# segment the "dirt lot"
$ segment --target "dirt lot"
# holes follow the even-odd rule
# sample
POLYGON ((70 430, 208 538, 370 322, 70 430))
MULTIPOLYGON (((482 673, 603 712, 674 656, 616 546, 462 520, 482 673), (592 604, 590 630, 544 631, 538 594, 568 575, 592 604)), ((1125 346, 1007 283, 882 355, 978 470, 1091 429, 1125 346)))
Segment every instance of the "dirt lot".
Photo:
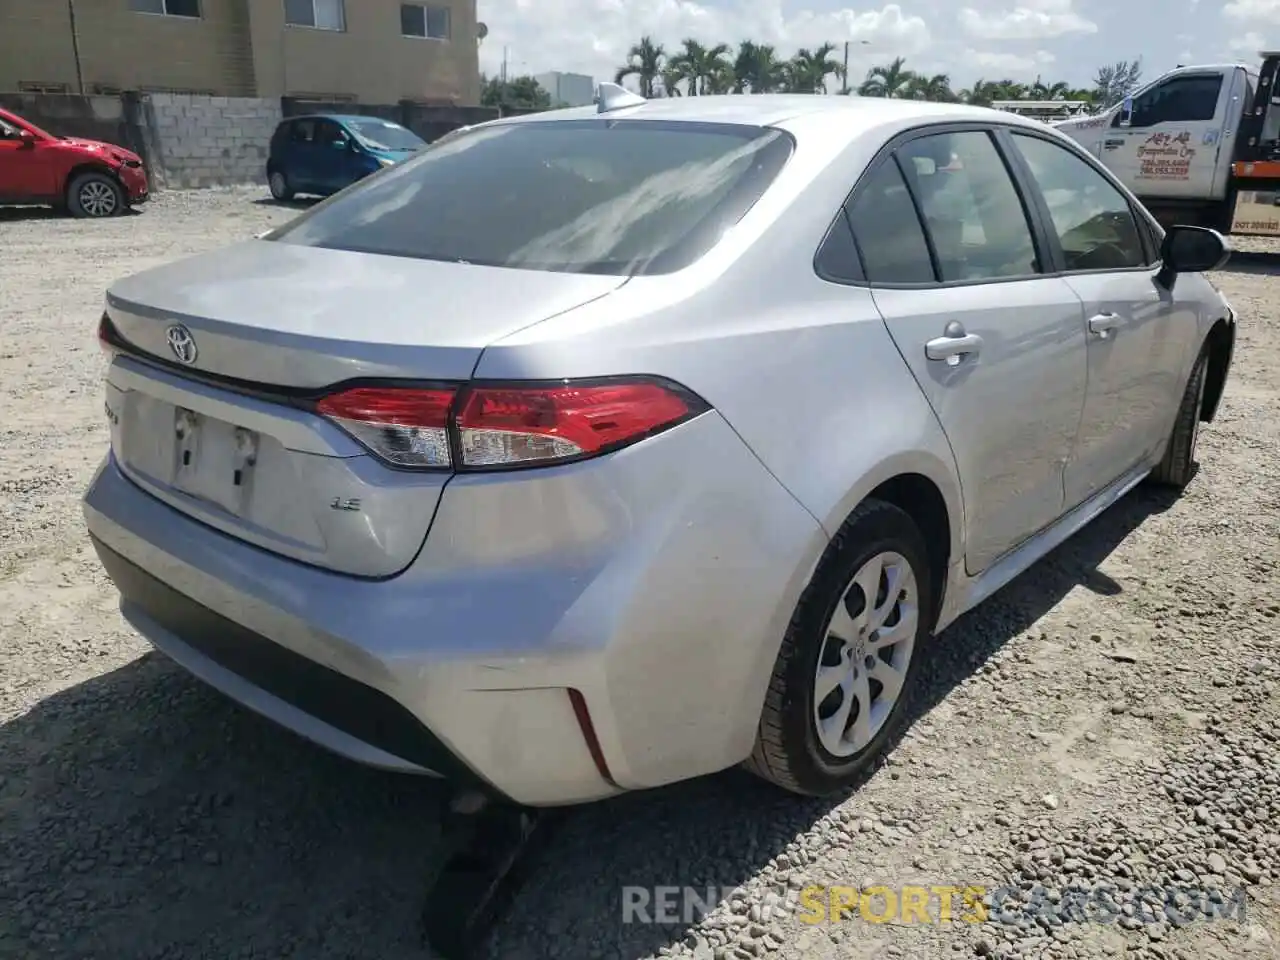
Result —
MULTIPOLYGON (((792 801, 737 773, 579 811, 493 941, 496 957, 638 958, 662 954, 702 957, 1194 957, 1200 960, 1280 956, 1280 379, 1280 274, 1274 265, 1251 260, 1222 273, 1219 282, 1241 312, 1241 337, 1223 411, 1202 436, 1202 472, 1178 503, 1140 491, 945 634, 930 665, 919 720, 890 763, 840 805, 792 801), (875 923, 858 914, 832 925, 760 908, 767 889, 797 890, 809 883, 1013 887, 1020 895, 993 909, 988 923, 875 923), (699 922, 622 925, 622 886, 741 887, 740 895, 699 922), (1246 916, 1212 920, 1141 904, 1149 886, 1202 890, 1247 890, 1246 916), (1093 921, 1061 922, 1087 893, 1093 921), (1047 904, 1028 906, 1035 883, 1047 888, 1047 904)), ((98 225, 0 210, 0 957, 419 958, 416 913, 439 848, 435 785, 366 771, 334 758, 226 702, 153 653, 125 626, 83 534, 78 499, 106 445, 94 327, 105 287, 120 274, 257 233, 292 213, 234 191, 164 196, 141 215, 98 225)))

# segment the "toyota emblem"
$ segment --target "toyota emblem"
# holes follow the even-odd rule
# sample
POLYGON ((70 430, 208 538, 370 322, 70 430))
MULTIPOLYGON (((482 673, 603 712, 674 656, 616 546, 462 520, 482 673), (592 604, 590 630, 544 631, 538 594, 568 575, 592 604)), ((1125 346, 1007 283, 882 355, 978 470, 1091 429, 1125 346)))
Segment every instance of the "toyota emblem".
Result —
POLYGON ((198 353, 196 343, 190 331, 184 325, 176 324, 169 327, 166 332, 168 346, 178 361, 185 365, 191 365, 196 361, 198 353))

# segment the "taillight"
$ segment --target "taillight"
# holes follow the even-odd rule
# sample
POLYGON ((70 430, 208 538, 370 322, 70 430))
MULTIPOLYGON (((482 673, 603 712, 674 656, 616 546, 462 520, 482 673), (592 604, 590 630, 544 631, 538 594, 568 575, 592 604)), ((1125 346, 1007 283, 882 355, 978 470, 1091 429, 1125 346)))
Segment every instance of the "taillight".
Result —
POLYGON ((109 355, 116 353, 111 341, 112 326, 107 314, 104 313, 100 318, 97 330, 97 338, 100 349, 105 353, 109 355))
POLYGON ((546 388, 474 387, 464 393, 455 419, 463 465, 479 467, 576 459, 617 449, 685 418, 692 412, 689 399, 653 382, 634 382, 609 385, 578 386, 570 384, 546 388))
POLYGON ((455 397, 454 389, 427 389, 380 387, 357 387, 326 397, 317 404, 317 411, 335 422, 371 451, 394 465, 409 467, 447 467, 451 465, 449 438, 449 411, 455 397))
POLYGON ((565 381, 547 385, 482 384, 424 389, 392 386, 354 387, 328 396, 317 404, 317 411, 336 423, 372 452, 395 467, 487 470, 564 463, 612 452, 682 422, 708 409, 704 401, 674 384, 652 379, 625 379, 605 383, 565 381))

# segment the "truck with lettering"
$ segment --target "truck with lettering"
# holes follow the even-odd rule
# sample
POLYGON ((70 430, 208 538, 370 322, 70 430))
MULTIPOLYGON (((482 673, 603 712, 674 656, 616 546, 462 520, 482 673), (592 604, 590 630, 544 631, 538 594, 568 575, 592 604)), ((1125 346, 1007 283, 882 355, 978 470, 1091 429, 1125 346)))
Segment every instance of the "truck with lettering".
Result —
POLYGON ((1065 119, 1052 124, 1091 151, 1136 194, 1161 224, 1196 224, 1240 235, 1280 236, 1280 91, 1274 90, 1280 51, 1263 51, 1261 67, 1239 64, 1182 66, 1159 77, 1113 107, 1094 116, 1065 119))

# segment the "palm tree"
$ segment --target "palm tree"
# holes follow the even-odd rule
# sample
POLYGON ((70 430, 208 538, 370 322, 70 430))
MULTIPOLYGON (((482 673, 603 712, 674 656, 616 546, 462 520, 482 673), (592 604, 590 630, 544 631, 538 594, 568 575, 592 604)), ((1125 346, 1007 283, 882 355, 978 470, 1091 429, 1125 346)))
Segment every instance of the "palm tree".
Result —
POLYGON ((760 45, 750 41, 743 41, 740 45, 733 65, 734 83, 734 92, 742 93, 749 89, 751 93, 770 93, 782 88, 786 79, 786 64, 778 58, 774 47, 770 45, 760 45))
POLYGON ((1068 95, 1071 91, 1069 84, 1063 81, 1058 81, 1051 83, 1044 83, 1038 75, 1036 80, 1029 88, 1028 95, 1031 99, 1040 100, 1061 100, 1068 99, 1068 95))
POLYGON ((825 93, 826 78, 831 75, 842 76, 843 66, 831 57, 836 48, 833 44, 825 43, 811 51, 806 48, 800 48, 788 64, 788 80, 787 85, 790 91, 800 93, 825 93))
POLYGON ((683 49, 669 60, 671 67, 679 72, 686 85, 687 94, 693 96, 711 93, 716 89, 728 87, 732 82, 732 68, 726 58, 729 51, 728 45, 722 43, 708 48, 694 38, 686 38, 683 42, 683 49))
POLYGON ((893 98, 904 96, 915 75, 905 68, 905 58, 897 57, 888 66, 874 66, 868 72, 864 81, 857 90, 860 95, 893 98))
POLYGON ((661 75, 666 53, 662 45, 654 42, 650 36, 646 35, 637 44, 632 46, 628 52, 627 64, 617 71, 615 81, 620 84, 629 76, 637 76, 640 95, 651 99, 654 95, 654 81, 661 75))
POLYGON ((923 100, 937 102, 955 102, 957 98, 951 88, 949 76, 945 74, 939 74, 931 77, 926 77, 922 75, 912 75, 906 85, 904 91, 903 96, 910 99, 923 100))
POLYGON ((992 100, 996 99, 994 92, 995 84, 984 79, 979 79, 969 88, 961 90, 958 95, 961 102, 972 105, 981 106, 989 106, 992 100))
POLYGON ((682 78, 681 71, 667 63, 660 72, 660 91, 654 95, 666 97, 677 97, 683 95, 680 85, 682 78))

